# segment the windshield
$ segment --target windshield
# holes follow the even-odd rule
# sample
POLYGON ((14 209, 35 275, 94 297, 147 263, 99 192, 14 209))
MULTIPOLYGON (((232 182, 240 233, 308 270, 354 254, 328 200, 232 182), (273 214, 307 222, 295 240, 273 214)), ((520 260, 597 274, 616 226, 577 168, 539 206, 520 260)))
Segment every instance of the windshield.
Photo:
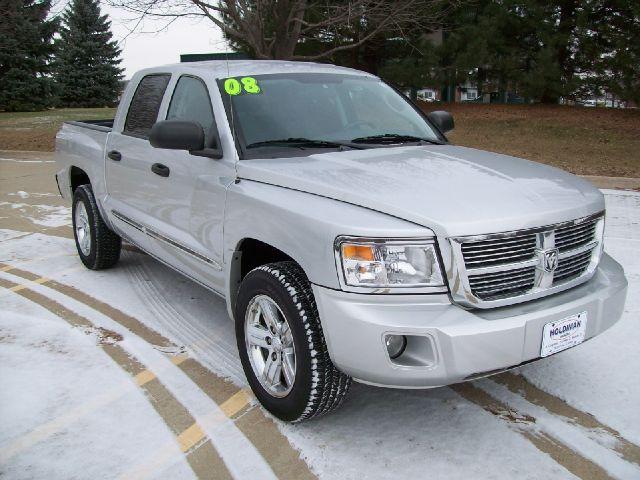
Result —
POLYGON ((388 145, 425 142, 442 143, 443 139, 408 101, 389 86, 377 78, 361 76, 334 74, 305 73, 301 74, 278 74, 222 79, 218 82, 229 116, 233 123, 245 156, 254 157, 266 154, 269 149, 294 149, 296 154, 304 154, 299 150, 358 148, 373 148, 388 145))

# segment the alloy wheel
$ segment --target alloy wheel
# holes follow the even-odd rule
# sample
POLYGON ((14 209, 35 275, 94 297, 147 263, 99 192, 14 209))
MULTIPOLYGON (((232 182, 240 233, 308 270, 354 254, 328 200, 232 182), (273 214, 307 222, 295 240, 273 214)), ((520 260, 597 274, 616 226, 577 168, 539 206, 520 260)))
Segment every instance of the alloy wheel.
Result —
POLYGON ((266 295, 257 295, 250 302, 247 308, 245 318, 245 342, 249 359, 254 373, 263 388, 272 396, 282 398, 289 394, 294 385, 296 372, 296 356, 292 333, 286 318, 276 303, 266 295))
POLYGON ((88 216, 84 202, 79 201, 76 206, 74 218, 75 222, 75 231, 78 244, 83 255, 88 256, 90 255, 91 247, 91 234, 88 216))

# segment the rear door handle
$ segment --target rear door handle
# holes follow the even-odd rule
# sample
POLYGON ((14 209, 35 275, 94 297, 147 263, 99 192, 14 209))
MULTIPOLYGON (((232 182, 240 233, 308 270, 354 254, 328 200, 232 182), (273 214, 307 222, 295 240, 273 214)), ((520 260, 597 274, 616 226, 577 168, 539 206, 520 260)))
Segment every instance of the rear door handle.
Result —
POLYGON ((115 150, 111 150, 113 151, 109 151, 107 155, 111 160, 117 161, 121 161, 122 157, 121 153, 115 150))
POLYGON ((168 177, 170 173, 170 171, 169 167, 159 163, 154 163, 151 168, 152 171, 156 174, 163 177, 168 177))

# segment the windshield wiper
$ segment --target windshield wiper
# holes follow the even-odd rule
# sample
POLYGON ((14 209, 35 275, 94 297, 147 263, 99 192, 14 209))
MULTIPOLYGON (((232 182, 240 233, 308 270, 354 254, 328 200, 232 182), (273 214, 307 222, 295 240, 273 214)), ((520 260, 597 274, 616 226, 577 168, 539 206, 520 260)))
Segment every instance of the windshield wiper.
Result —
POLYGON ((351 141, 357 143, 384 144, 391 144, 415 142, 425 142, 433 144, 441 144, 443 143, 438 141, 414 136, 389 133, 356 138, 351 141))
POLYGON ((304 149, 305 147, 312 148, 335 148, 348 147, 354 149, 363 149, 364 147, 358 145, 354 145, 348 142, 341 142, 322 140, 317 140, 305 138, 288 138, 284 139, 275 139, 252 143, 246 146, 247 149, 269 146, 286 146, 284 147, 290 146, 304 149))

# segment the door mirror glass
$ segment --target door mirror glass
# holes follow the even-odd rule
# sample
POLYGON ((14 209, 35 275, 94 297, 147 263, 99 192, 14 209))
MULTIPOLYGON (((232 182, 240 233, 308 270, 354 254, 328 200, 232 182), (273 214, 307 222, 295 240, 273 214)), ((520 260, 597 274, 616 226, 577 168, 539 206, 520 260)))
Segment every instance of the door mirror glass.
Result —
POLYGON ((443 133, 445 133, 454 129, 454 121, 453 117, 449 112, 445 111, 435 111, 428 114, 427 116, 430 121, 437 126, 439 130, 443 133))
POLYGON ((151 130, 149 137, 150 144, 156 148, 179 150, 198 151, 205 149, 205 136, 203 128, 199 123, 194 121, 172 120, 166 120, 155 123, 151 130))

